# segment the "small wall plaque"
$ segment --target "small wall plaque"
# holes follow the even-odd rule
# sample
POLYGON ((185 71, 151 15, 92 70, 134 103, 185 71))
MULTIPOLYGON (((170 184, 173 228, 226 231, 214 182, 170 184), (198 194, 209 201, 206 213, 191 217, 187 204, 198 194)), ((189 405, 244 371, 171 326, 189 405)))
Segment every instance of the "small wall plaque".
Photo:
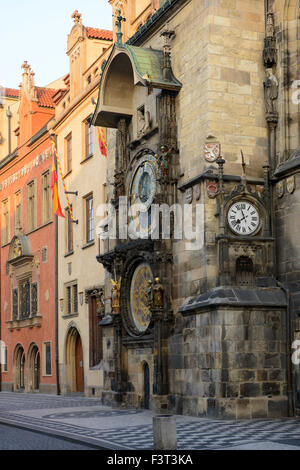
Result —
POLYGON ((193 190, 190 186, 190 188, 187 188, 185 192, 185 203, 187 204, 191 204, 193 200, 193 190))
POLYGON ((218 183, 216 182, 207 182, 206 184, 208 197, 211 199, 217 198, 216 197, 218 193, 218 183))
POLYGON ((294 192, 295 188, 295 177, 294 175, 289 177, 288 177, 286 181, 286 185, 288 193, 292 194, 294 192))
POLYGON ((206 161, 211 162, 215 162, 220 155, 220 143, 216 142, 212 143, 205 143, 204 146, 204 156, 206 161))
POLYGON ((196 184, 193 188, 193 196, 196 201, 198 201, 200 199, 201 193, 201 188, 200 184, 196 184))
POLYGON ((276 193, 278 198, 281 198, 283 196, 284 192, 284 186, 283 181, 279 181, 276 185, 276 193))

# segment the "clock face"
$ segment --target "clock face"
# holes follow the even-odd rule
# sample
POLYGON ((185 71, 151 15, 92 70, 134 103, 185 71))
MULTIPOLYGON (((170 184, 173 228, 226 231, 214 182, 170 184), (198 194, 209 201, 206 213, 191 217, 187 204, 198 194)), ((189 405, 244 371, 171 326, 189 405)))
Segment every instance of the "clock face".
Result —
POLYGON ((133 326, 135 331, 139 333, 144 333, 149 326, 151 319, 151 312, 147 304, 147 291, 149 288, 149 280, 153 280, 153 276, 152 271, 150 267, 147 263, 141 263, 135 270, 132 278, 130 292, 130 315, 133 326))
POLYGON ((140 159, 139 163, 133 175, 130 186, 130 205, 136 204, 140 204, 144 206, 145 210, 148 210, 153 201, 155 195, 156 189, 156 160, 154 156, 149 154, 144 156, 140 159))
POLYGON ((231 205, 228 211, 228 222, 229 226, 234 233, 240 235, 250 235, 254 234, 257 230, 259 226, 260 222, 260 217, 258 211, 255 206, 246 200, 241 200, 243 201, 238 201, 231 205))

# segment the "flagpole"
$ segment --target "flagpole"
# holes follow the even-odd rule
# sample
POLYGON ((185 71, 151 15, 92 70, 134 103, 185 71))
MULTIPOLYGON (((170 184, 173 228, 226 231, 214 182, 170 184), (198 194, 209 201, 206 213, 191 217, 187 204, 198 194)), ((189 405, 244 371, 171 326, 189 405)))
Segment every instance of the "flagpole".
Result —
MULTIPOLYGON (((55 349, 56 376, 57 390, 57 395, 60 395, 60 391, 59 368, 59 334, 58 311, 58 215, 56 214, 54 215, 55 225, 55 336, 56 340, 55 349)), ((52 139, 54 150, 56 147, 57 136, 54 134, 50 135, 51 141, 52 139)), ((57 171, 57 158, 55 158, 55 164, 54 162, 56 173, 57 171)))
POLYGON ((69 192, 67 191, 65 183, 61 166, 57 150, 57 146, 55 140, 54 140, 51 135, 50 138, 52 142, 53 149, 56 159, 55 157, 56 174, 57 172, 57 166, 58 166, 63 185, 64 190, 68 206, 69 213, 71 218, 72 222, 78 224, 78 220, 74 220, 74 218, 71 207, 70 201, 68 195, 69 192))

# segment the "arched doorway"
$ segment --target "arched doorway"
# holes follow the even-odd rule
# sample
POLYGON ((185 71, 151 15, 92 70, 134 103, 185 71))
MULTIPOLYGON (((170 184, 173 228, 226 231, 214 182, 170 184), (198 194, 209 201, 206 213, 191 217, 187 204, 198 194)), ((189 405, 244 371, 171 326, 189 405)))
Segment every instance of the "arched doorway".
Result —
POLYGON ((145 409, 149 409, 150 401, 150 381, 149 366, 145 361, 144 368, 144 407, 145 409))
POLYGON ((25 353, 23 348, 21 345, 17 345, 15 349, 14 358, 14 390, 17 391, 24 391, 25 389, 25 353))
POLYGON ((29 377, 28 390, 31 391, 39 391, 40 381, 40 355, 38 347, 35 343, 30 346, 28 353, 29 369, 28 379, 29 377))
POLYGON ((81 337, 76 327, 71 327, 68 332, 66 342, 66 391, 70 393, 79 392, 84 392, 84 378, 83 355, 83 351, 81 337))

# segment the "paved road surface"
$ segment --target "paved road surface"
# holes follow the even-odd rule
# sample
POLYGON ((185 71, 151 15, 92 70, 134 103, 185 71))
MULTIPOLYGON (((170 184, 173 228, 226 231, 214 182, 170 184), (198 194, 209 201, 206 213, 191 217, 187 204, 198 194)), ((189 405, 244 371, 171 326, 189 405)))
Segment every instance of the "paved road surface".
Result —
MULTIPOLYGON (((60 396, 40 394, 25 394, 0 392, 0 424, 9 424, 23 426, 26 430, 46 432, 58 439, 57 445, 67 446, 92 444, 105 449, 121 449, 128 450, 153 449, 153 437, 152 418, 155 413, 149 410, 114 408, 103 406, 99 399, 76 396, 60 396), (61 437, 68 437, 77 440, 78 444, 59 441, 61 437)), ((188 450, 193 449, 204 450, 247 449, 300 449, 300 418, 264 419, 244 420, 236 421, 199 418, 186 416, 176 416, 178 443, 178 450, 188 450)), ((51 438, 41 436, 37 443, 45 441, 45 446, 52 442, 51 438)), ((29 440, 30 445, 34 445, 34 439, 29 440)), ((5 437, 5 441, 10 445, 10 440, 5 437)), ((0 428, 0 439, 4 436, 0 428)), ((27 441, 23 439, 21 445, 25 445, 27 441)))
POLYGON ((81 450, 92 450, 90 447, 62 439, 39 433, 0 424, 0 450, 81 450))

